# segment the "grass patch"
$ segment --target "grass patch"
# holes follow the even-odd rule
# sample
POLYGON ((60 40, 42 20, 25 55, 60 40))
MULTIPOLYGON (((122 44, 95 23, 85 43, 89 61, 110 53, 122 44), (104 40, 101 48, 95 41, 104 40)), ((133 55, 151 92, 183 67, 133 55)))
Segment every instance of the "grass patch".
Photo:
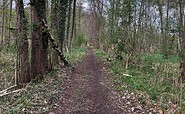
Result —
POLYGON ((66 57, 69 62, 72 63, 76 61, 80 61, 82 57, 83 58, 86 54, 87 53, 87 49, 82 47, 77 47, 79 48, 73 48, 71 51, 71 52, 65 54, 66 57))
POLYGON ((96 49, 95 52, 96 56, 102 59, 106 59, 105 60, 108 58, 108 54, 103 51, 99 49, 96 49))
POLYGON ((8 87, 12 85, 11 80, 12 82, 12 77, 14 76, 15 72, 16 55, 15 53, 16 51, 12 49, 10 50, 9 50, 5 47, 6 48, 2 48, 4 49, 0 51, 0 90, 8 87))

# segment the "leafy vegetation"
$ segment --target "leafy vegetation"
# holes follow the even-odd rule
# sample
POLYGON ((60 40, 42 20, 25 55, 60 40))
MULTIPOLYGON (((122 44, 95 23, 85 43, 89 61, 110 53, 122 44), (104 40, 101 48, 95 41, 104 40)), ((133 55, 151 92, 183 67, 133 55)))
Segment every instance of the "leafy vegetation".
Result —
MULTIPOLYGON (((180 72, 179 69, 180 57, 176 55, 172 55, 167 59, 161 54, 153 54, 147 53, 149 54, 142 54, 142 63, 139 68, 133 65, 132 65, 127 69, 124 68, 124 62, 113 58, 111 58, 111 62, 109 64, 110 72, 112 75, 117 89, 121 91, 125 90, 134 91, 135 93, 140 95, 140 100, 143 104, 144 105, 149 105, 145 103, 147 99, 154 103, 163 108, 164 112, 169 109, 173 107, 170 106, 175 106, 175 108, 176 112, 180 112, 180 110, 181 110, 185 111, 185 92, 184 94, 185 89, 185 85, 182 83, 178 83, 178 77, 180 72), (147 98, 149 95, 149 99, 147 98)), ((96 55, 106 60, 109 55, 102 51, 98 50, 96 50, 96 55)))
POLYGON ((107 0, 103 1, 99 0, 54 0, 48 1, 30 0, 29 4, 25 6, 23 0, 15 1, 16 8, 13 8, 13 0, 5 0, 0 3, 0 32, 0 89, 2 90, 11 86, 16 82, 21 85, 28 83, 26 89, 13 95, 4 96, 0 102, 0 113, 19 113, 31 110, 36 112, 35 113, 44 111, 48 109, 48 102, 43 99, 50 97, 56 89, 60 94, 62 87, 57 85, 58 81, 62 83, 65 79, 65 69, 49 69, 51 63, 54 68, 58 67, 59 59, 58 54, 51 50, 52 47, 59 52, 60 59, 67 66, 69 62, 64 59, 67 58, 72 65, 74 61, 79 61, 86 53, 85 46, 89 45, 96 48, 96 55, 107 61, 117 89, 121 91, 125 90, 134 91, 139 97, 142 104, 147 105, 152 103, 162 108, 164 113, 173 113, 168 110, 172 109, 176 112, 185 111, 185 52, 185 40, 184 10, 185 2, 181 0, 174 1, 170 0, 107 0), (40 80, 45 79, 40 83, 29 83, 31 79, 36 79, 40 80), (17 74, 18 81, 15 81, 15 74, 17 74), (48 41, 48 36, 50 39, 52 34, 53 38, 48 41), (84 4, 88 4, 86 8, 84 9, 84 4), (42 76, 49 72, 45 78, 42 76), (49 43, 56 44, 51 46, 49 43), (51 89, 51 86, 57 86, 55 87, 51 89))
MULTIPOLYGON (((8 95, 6 96, 0 97, 0 113, 3 114, 10 114, 31 113, 41 113, 47 111, 49 108, 54 106, 52 100, 54 99, 56 100, 60 98, 52 98, 53 95, 59 95, 61 94, 63 90, 63 85, 62 87, 63 82, 67 80, 68 79, 67 74, 67 70, 71 69, 69 68, 65 69, 61 69, 57 68, 45 76, 44 80, 41 81, 36 83, 34 82, 30 82, 24 89, 24 90, 17 93, 8 95)), ((15 58, 13 58, 12 54, 16 55, 11 52, 7 53, 3 53, 4 51, 3 49, 0 53, 1 53, 0 64, 5 64, 3 65, 5 66, 1 67, 0 71, 3 75, 1 78, 1 82, 0 89, 3 89, 3 87, 8 87, 14 83, 10 82, 9 78, 11 79, 14 74, 14 72, 10 72, 10 71, 14 71, 14 67, 15 61, 14 63, 15 58), (6 86, 2 85, 6 83, 6 86), (9 75, 6 74, 10 73, 9 74, 9 75)), ((86 54, 86 49, 84 48, 75 48, 77 49, 72 49, 71 53, 67 53, 66 56, 70 63, 73 63, 77 61, 80 61, 82 57, 86 54)))
POLYGON ((12 76, 16 75, 15 74, 15 69, 16 65, 15 67, 16 59, 16 49, 14 48, 10 48, 10 49, 7 47, 6 47, 0 51, 0 75, 1 75, 0 80, 0 89, 3 89, 8 87, 12 85, 13 81, 12 76))
POLYGON ((88 41, 88 38, 86 34, 84 33, 79 33, 75 39, 75 45, 79 47, 83 45, 82 44, 86 45, 88 41))
POLYGON ((87 49, 84 47, 78 48, 80 47, 77 48, 73 48, 71 52, 70 53, 66 53, 66 58, 70 61, 68 62, 73 63, 75 61, 80 61, 82 57, 83 58, 86 54, 87 49))

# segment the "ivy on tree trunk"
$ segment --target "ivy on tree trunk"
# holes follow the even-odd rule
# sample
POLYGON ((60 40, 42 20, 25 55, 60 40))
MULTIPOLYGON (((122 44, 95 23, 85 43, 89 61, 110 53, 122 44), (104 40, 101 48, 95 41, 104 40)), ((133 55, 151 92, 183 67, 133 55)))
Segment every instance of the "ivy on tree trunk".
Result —
POLYGON ((66 20, 66 16, 68 15, 66 15, 68 4, 68 0, 60 0, 59 2, 58 13, 59 11, 58 17, 59 15, 59 20, 58 35, 58 39, 59 37, 61 52, 63 50, 63 46, 65 37, 65 33, 66 27, 65 29, 66 20))

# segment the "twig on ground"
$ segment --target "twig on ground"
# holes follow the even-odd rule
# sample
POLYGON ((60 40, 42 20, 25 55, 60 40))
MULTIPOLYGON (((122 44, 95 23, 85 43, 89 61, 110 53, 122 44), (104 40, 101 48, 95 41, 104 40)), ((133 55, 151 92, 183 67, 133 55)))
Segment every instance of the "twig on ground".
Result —
POLYGON ((18 85, 14 85, 1 91, 0 92, 1 93, 5 93, 9 90, 17 86, 18 85))
POLYGON ((122 73, 124 74, 121 74, 128 77, 132 77, 132 75, 122 73))
POLYGON ((14 93, 20 92, 24 90, 27 90, 25 89, 17 89, 19 90, 10 91, 12 92, 4 93, 0 94, 0 98, 1 97, 14 93))

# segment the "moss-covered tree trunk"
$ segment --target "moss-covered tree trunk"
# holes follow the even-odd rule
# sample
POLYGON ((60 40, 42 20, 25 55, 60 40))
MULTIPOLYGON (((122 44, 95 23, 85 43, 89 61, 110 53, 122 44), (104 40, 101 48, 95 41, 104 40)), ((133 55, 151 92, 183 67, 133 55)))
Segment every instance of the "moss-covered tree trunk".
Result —
POLYGON ((28 53, 28 46, 27 29, 27 20, 25 16, 24 9, 24 7, 23 0, 16 0, 16 4, 17 16, 18 32, 18 36, 19 52, 20 61, 19 70, 20 71, 19 74, 18 83, 26 83, 30 82, 31 78, 30 77, 30 67, 28 53))
POLYGON ((58 13, 59 18, 59 22, 58 35, 58 39, 59 37, 61 52, 63 49, 64 41, 65 37, 65 33, 66 27, 65 28, 66 20, 66 16, 68 15, 66 15, 68 3, 68 0, 59 0, 59 6, 58 10, 59 14, 58 13))
MULTIPOLYGON (((58 39, 56 39, 57 35, 58 23, 58 16, 55 14, 57 14, 58 4, 58 0, 52 0, 51 3, 51 32, 53 35, 53 36, 57 43, 58 45, 58 39)), ((59 65, 58 53, 55 51, 52 53, 52 66, 56 66, 59 65)))
POLYGON ((70 24, 71 20, 71 8, 72 0, 69 0, 68 11, 68 16, 67 25, 66 38, 66 45, 67 51, 69 48, 69 36, 70 28, 71 22, 70 24))
POLYGON ((32 48, 31 65, 31 70, 33 78, 42 79, 44 74, 48 71, 48 40, 44 31, 42 27, 43 27, 42 23, 42 19, 46 20, 46 0, 30 0, 33 12, 32 17, 32 48))

